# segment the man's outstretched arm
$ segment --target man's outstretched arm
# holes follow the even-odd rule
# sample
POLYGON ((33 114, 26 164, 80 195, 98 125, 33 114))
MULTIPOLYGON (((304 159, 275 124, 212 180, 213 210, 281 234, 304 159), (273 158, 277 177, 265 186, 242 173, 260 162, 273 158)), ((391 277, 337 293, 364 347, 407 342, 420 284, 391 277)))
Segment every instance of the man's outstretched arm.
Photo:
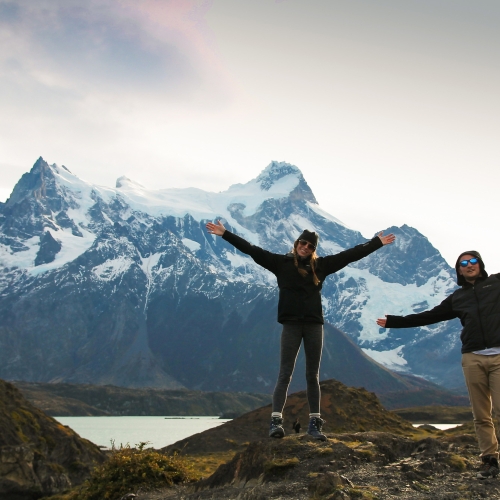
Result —
POLYGON ((449 296, 437 306, 430 310, 415 314, 404 316, 385 315, 385 318, 380 318, 376 320, 377 325, 383 328, 406 328, 424 326, 453 319, 459 316, 452 310, 452 296, 449 296))

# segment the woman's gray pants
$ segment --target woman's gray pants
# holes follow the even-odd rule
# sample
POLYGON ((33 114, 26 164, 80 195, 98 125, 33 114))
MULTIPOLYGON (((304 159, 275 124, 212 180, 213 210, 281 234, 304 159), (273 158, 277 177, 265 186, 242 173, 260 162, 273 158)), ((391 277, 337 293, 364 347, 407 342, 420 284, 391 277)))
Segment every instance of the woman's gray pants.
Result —
POLYGON ((273 396, 273 412, 282 412, 285 405, 288 389, 302 341, 303 339, 305 352, 306 368, 307 394, 309 405, 310 413, 320 413, 320 397, 319 374, 323 343, 323 325, 318 323, 299 323, 295 324, 284 324, 281 336, 280 370, 273 396))

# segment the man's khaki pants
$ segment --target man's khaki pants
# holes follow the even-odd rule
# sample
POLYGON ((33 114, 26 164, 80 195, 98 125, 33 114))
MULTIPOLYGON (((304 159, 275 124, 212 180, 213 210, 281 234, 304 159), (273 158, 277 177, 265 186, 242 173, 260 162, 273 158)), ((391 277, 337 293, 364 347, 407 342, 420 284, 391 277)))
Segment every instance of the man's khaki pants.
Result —
POLYGON ((462 355, 462 366, 472 408, 473 415, 476 433, 481 453, 481 457, 489 455, 495 456, 498 460, 498 445, 492 415, 492 409, 496 416, 500 418, 500 354, 496 355, 479 355, 471 353, 466 353, 462 355))

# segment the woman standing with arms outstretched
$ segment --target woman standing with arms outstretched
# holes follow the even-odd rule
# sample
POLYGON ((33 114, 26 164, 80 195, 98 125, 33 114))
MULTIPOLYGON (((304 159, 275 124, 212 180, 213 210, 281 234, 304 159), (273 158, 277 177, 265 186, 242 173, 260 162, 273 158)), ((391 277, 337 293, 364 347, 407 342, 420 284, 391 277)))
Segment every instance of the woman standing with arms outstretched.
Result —
POLYGON ((281 337, 280 371, 273 395, 273 403, 269 436, 279 438, 284 437, 283 418, 282 414, 286 400, 288 388, 302 340, 305 348, 307 392, 310 414, 310 418, 307 433, 315 439, 326 440, 326 436, 321 431, 323 423, 320 413, 320 396, 319 373, 323 342, 323 327, 324 321, 321 300, 322 283, 327 276, 336 272, 353 262, 359 260, 385 245, 392 243, 396 239, 392 233, 384 237, 382 232, 369 241, 334 255, 318 258, 316 251, 320 236, 315 232, 304 230, 294 243, 292 251, 285 255, 272 253, 250 243, 226 229, 219 220, 216 224, 210 222, 206 224, 207 232, 221 237, 240 251, 250 256, 258 264, 268 270, 276 276, 279 289, 278 320, 283 326, 281 337))

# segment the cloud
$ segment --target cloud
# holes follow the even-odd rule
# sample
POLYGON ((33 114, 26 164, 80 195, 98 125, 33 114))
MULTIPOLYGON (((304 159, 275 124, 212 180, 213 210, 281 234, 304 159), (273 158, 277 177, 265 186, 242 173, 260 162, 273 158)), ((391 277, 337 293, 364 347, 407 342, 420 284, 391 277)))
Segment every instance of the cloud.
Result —
MULTIPOLYGON (((210 30, 206 23, 206 15, 211 6, 211 1, 195 0, 89 0, 82 2, 75 0, 0 0, 0 148, 3 156, 0 160, 19 165, 30 165, 40 155, 57 162, 96 162, 100 167, 116 160, 119 164, 131 148, 139 158, 144 150, 151 149, 149 143, 141 148, 144 139, 162 127, 166 135, 188 112, 219 109, 227 103, 230 95, 228 79, 219 61, 210 30)), ((165 149, 163 139, 157 148, 165 149)))
POLYGON ((18 0, 14 1, 0 1, 0 34, 2 42, 0 48, 1 74, 11 82, 34 88, 39 85, 63 91, 72 90, 75 98, 91 92, 152 92, 166 98, 193 91, 209 81, 212 69, 206 61, 216 59, 209 53, 208 30, 200 29, 208 3, 192 1, 143 1, 89 0, 85 2, 74 0, 18 0))
POLYGON ((7 56, 8 64, 4 66, 4 72, 17 63, 17 69, 29 73, 31 77, 47 84, 67 85, 76 80, 83 79, 89 84, 115 84, 119 82, 125 86, 141 81, 165 81, 169 70, 178 78, 182 78, 182 62, 175 47, 149 43, 140 24, 134 24, 125 16, 113 16, 113 10, 105 3, 98 7, 91 2, 78 5, 70 1, 66 3, 54 2, 50 9, 43 2, 31 3, 21 2, 16 9, 7 4, 3 9, 12 13, 3 24, 2 31, 7 32, 11 42, 8 55, 4 45, 3 57, 7 56))

